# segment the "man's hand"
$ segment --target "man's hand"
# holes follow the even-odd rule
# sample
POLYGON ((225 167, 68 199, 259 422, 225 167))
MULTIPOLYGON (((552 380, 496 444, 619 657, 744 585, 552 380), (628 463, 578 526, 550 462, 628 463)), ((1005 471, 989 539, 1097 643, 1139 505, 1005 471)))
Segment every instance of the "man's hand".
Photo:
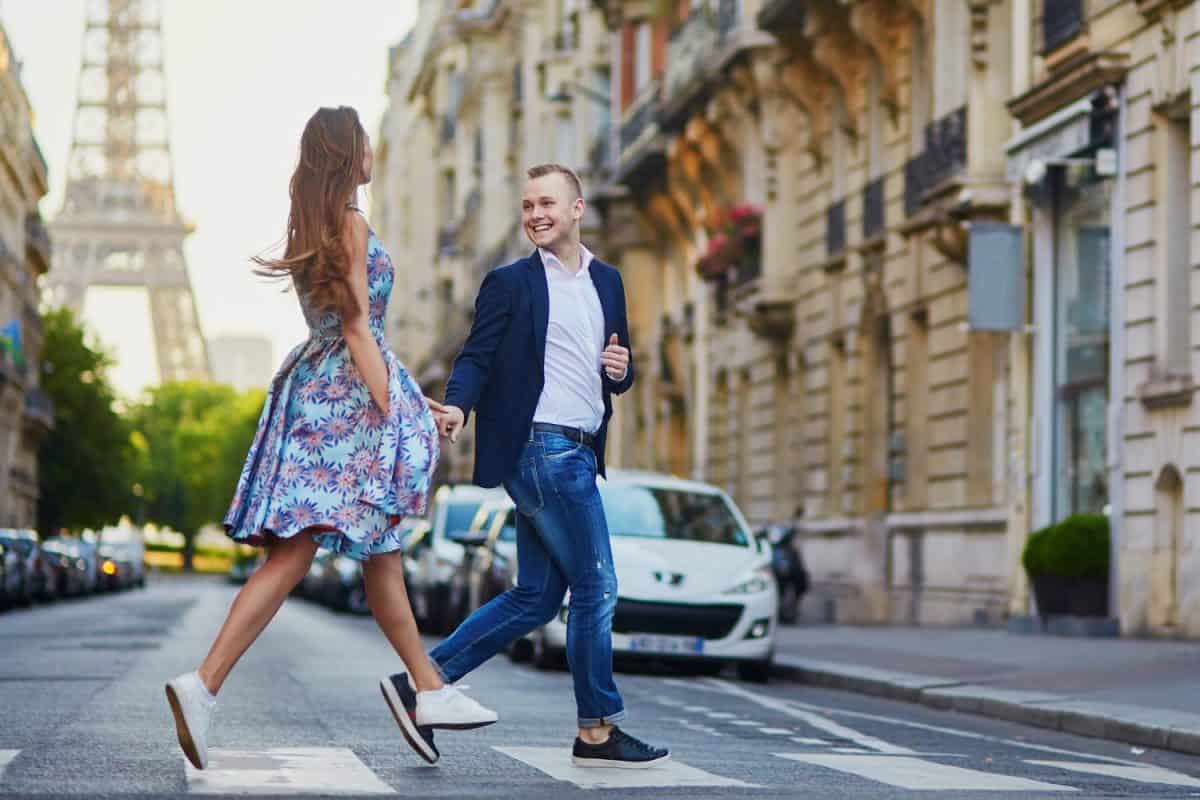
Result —
POLYGON ((608 377, 614 381, 621 381, 626 376, 629 360, 629 350, 619 344, 617 334, 613 332, 607 346, 601 354, 600 359, 608 377))
POLYGON ((440 412, 435 412, 435 416, 441 436, 449 439, 451 443, 456 443, 465 421, 464 411, 455 406, 442 406, 440 412))

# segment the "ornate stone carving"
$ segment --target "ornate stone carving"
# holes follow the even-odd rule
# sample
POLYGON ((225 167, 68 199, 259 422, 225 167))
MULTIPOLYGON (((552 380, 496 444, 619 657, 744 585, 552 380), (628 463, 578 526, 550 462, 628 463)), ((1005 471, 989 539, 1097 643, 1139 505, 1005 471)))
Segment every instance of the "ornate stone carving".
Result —
POLYGON ((881 69, 883 80, 881 99, 894 120, 899 111, 901 82, 907 70, 904 62, 911 47, 912 30, 919 22, 912 7, 887 0, 867 0, 853 6, 850 11, 849 20, 850 27, 866 44, 881 69))
POLYGON ((851 136, 858 138, 858 114, 864 106, 868 63, 870 56, 863 42, 850 31, 845 14, 830 7, 817 7, 810 10, 804 33, 812 43, 812 52, 814 60, 825 69, 826 77, 837 89, 845 110, 843 125, 851 136))

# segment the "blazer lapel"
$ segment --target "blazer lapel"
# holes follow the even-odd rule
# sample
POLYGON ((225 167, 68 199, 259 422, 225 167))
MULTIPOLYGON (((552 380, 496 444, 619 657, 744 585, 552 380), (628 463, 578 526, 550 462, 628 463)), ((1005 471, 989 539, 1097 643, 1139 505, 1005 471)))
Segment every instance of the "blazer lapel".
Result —
POLYGON ((537 363, 539 372, 544 369, 549 309, 549 295, 548 284, 545 272, 539 253, 535 250, 528 260, 527 279, 531 295, 532 305, 532 323, 538 359, 537 363))
POLYGON ((602 309, 604 328, 604 334, 602 348, 606 346, 612 333, 616 331, 612 301, 606 283, 601 276, 602 271, 599 267, 608 266, 594 258, 590 270, 590 276, 598 295, 602 309))

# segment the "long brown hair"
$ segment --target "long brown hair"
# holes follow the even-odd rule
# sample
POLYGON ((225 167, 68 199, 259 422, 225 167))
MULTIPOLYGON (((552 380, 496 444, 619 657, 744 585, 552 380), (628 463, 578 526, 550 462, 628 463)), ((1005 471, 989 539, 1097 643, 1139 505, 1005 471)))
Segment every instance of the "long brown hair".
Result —
POLYGON ((320 310, 336 309, 344 319, 356 316, 359 309, 348 280, 348 268, 342 237, 342 224, 347 204, 352 201, 358 185, 364 181, 363 169, 365 134, 355 110, 347 106, 319 108, 308 121, 301 137, 299 160, 290 182, 290 208, 283 257, 276 259, 257 256, 252 259, 260 268, 254 273, 267 277, 292 279, 298 291, 306 296, 320 310))

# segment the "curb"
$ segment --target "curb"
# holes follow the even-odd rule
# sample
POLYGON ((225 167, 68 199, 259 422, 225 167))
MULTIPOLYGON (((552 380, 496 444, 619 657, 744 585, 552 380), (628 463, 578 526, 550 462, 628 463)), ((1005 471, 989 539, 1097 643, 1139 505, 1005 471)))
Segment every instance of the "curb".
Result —
POLYGON ((942 710, 951 710, 1079 735, 1200 756, 1200 715, 1124 704, 1098 702, 1043 692, 1000 689, 945 678, 884 670, 841 663, 777 655, 772 668, 772 677, 806 684, 915 703, 942 710))

